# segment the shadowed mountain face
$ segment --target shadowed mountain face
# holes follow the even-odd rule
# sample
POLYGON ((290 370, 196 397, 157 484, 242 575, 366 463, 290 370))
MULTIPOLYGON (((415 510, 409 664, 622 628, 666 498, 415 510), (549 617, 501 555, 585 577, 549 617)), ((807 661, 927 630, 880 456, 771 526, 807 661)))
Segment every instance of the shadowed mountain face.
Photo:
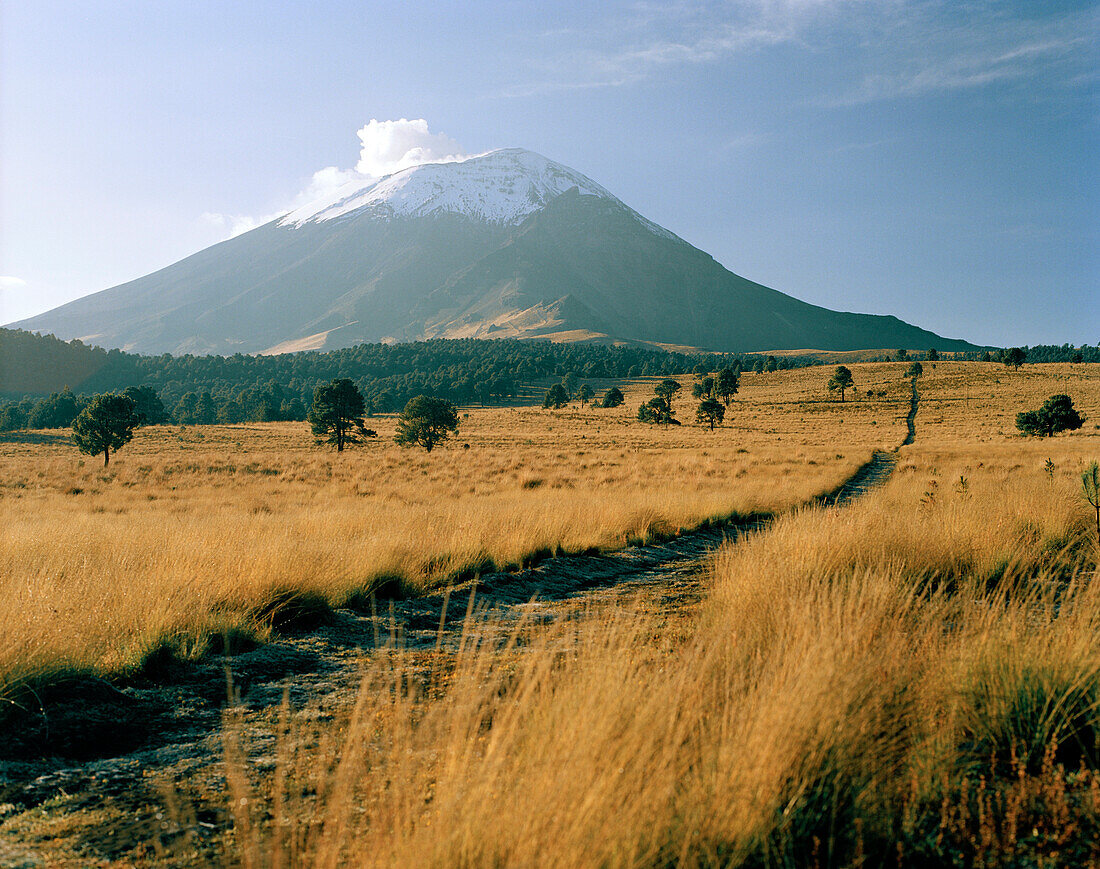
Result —
POLYGON ((13 326, 143 353, 254 353, 342 347, 364 342, 441 337, 560 337, 668 343, 721 350, 912 348, 971 349, 965 342, 948 340, 890 317, 839 313, 805 303, 732 274, 706 254, 640 216, 583 175, 528 151, 495 152, 460 163, 423 165, 373 183, 351 185, 339 195, 200 252, 153 274, 78 300, 13 326))

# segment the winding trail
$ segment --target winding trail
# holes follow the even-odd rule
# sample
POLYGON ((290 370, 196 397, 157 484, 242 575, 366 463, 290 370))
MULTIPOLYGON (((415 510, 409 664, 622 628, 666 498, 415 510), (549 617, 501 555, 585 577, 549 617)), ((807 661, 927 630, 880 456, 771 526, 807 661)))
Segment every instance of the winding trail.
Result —
POLYGON ((916 436, 915 420, 919 404, 919 394, 917 388, 917 379, 914 377, 911 384, 911 392, 910 409, 907 418, 907 435, 902 445, 910 445, 914 443, 916 436))
MULTIPOLYGON (((43 701, 43 709, 0 748, 0 866, 51 866, 68 859, 80 865, 108 860, 131 860, 150 840, 186 841, 202 864, 210 842, 229 822, 223 811, 199 811, 191 824, 166 829, 156 779, 184 783, 186 792, 220 794, 224 791, 221 732, 226 701, 226 671, 230 666, 253 749, 261 754, 272 744, 273 723, 285 693, 297 715, 324 720, 355 700, 363 652, 390 644, 394 635, 413 655, 457 647, 467 620, 467 605, 473 594, 475 626, 507 633, 516 622, 549 623, 594 603, 644 591, 652 605, 672 611, 695 606, 705 594, 705 558, 720 543, 766 529, 767 520, 711 525, 659 543, 636 546, 604 554, 562 555, 517 572, 488 574, 446 593, 379 604, 386 609, 373 615, 342 609, 326 622, 233 657, 219 656, 162 673, 157 681, 136 682, 121 689, 95 679, 61 686, 43 701), (49 817, 63 820, 64 836, 37 851, 27 843, 43 837, 43 808, 49 817)), ((843 507, 884 482, 898 464, 896 451, 878 451, 836 490, 815 500, 828 508, 843 507)), ((914 379, 904 445, 914 443, 919 397, 914 379)))

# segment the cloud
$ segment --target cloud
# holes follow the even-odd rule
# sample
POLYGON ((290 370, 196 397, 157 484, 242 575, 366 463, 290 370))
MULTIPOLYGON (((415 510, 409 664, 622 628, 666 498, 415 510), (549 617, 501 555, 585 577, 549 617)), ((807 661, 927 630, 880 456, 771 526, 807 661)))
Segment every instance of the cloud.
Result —
POLYGON ((27 282, 19 277, 13 276, 0 276, 0 289, 14 289, 26 286, 27 282))
POLYGON ((223 239, 232 238, 249 231, 280 216, 286 212, 281 212, 257 218, 247 215, 236 215, 213 212, 204 212, 200 219, 223 231, 223 239))
POLYGON ((813 22, 843 6, 858 5, 872 0, 734 0, 730 2, 689 2, 633 4, 630 17, 614 17, 593 25, 584 33, 568 33, 565 50, 535 70, 539 77, 507 87, 495 96, 509 98, 534 96, 552 92, 624 86, 647 80, 672 67, 709 64, 737 54, 756 51, 785 43, 803 41, 803 35, 813 22), (577 48, 577 41, 587 38, 594 46, 577 48))
POLYGON ((403 118, 396 121, 379 121, 373 119, 356 133, 361 141, 361 152, 355 171, 361 175, 369 177, 381 177, 422 163, 453 162, 461 160, 467 156, 460 145, 446 134, 431 134, 425 119, 408 120, 403 118))
POLYGON ((641 1, 632 5, 630 13, 593 22, 587 30, 562 36, 543 35, 542 43, 558 39, 560 48, 545 60, 528 63, 529 76, 494 95, 507 98, 523 98, 556 92, 627 86, 657 78, 677 68, 719 63, 736 56, 761 53, 784 45, 799 49, 808 62, 824 63, 830 74, 822 77, 830 91, 812 102, 829 108, 985 86, 999 82, 1040 80, 1053 87, 1078 84, 1080 76, 1091 67, 1099 14, 1095 8, 1067 11, 1017 10, 1005 4, 982 2, 958 4, 948 0, 685 0, 663 3, 641 1), (855 57, 864 74, 843 84, 834 73, 850 65, 855 57))
POLYGON ((232 238, 320 199, 331 197, 347 185, 363 186, 379 178, 423 163, 455 162, 465 159, 467 154, 455 140, 442 133, 431 133, 426 119, 372 120, 356 132, 360 142, 360 153, 355 168, 344 170, 332 165, 314 172, 306 186, 282 209, 260 217, 216 212, 203 212, 201 219, 224 232, 224 238, 232 238))
POLYGON ((1071 88, 1075 83, 1074 66, 1078 49, 1085 47, 1091 39, 1063 26, 1057 29, 1065 31, 1059 37, 1027 42, 1005 31, 987 38, 986 46, 975 40, 968 45, 967 34, 959 34, 954 46, 929 46, 927 51, 914 54, 900 63, 898 69, 890 69, 884 65, 881 71, 868 74, 855 88, 839 96, 822 99, 819 104, 828 107, 854 106, 877 101, 918 97, 931 94, 979 88, 990 84, 1026 81, 1034 88, 1036 83, 1053 74, 1056 81, 1059 70, 1063 71, 1062 82, 1071 88))

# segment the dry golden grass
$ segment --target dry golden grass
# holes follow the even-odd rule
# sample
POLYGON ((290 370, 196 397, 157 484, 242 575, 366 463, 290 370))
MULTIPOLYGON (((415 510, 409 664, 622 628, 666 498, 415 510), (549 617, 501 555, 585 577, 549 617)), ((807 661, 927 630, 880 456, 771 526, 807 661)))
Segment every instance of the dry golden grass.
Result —
MULTIPOLYGON (((1018 411, 1036 409, 1052 394, 1064 393, 1070 395, 1079 411, 1088 417, 1082 432, 1061 437, 1078 437, 1100 431, 1100 395, 1097 384, 1099 375, 1095 364, 1069 364, 1026 365, 1017 371, 998 363, 966 363, 940 362, 934 366, 923 362, 924 374, 919 382, 922 394, 921 418, 921 440, 926 444, 948 445, 961 442, 991 444, 1017 441, 1015 416, 1018 411)), ((897 363, 901 371, 905 365, 897 363)))
MULTIPOLYGON (((165 641, 186 654, 198 654, 222 631, 264 633, 263 606, 280 589, 321 597, 337 606, 392 577, 414 592, 490 566, 513 566, 538 553, 619 546, 734 514, 780 511, 836 486, 877 448, 892 448, 902 439, 909 394, 893 368, 884 365, 859 374, 860 386, 889 387, 888 398, 842 404, 824 400, 824 369, 746 376, 726 425, 713 433, 700 426, 652 427, 633 420, 638 404, 652 395, 653 380, 624 384, 628 403, 615 411, 573 407, 555 413, 532 408, 470 409, 455 440, 429 454, 395 447, 392 416, 371 420, 379 439, 339 455, 315 445, 305 423, 144 429, 114 457, 107 473, 96 458, 81 457, 62 432, 7 436, 0 444, 0 618, 7 627, 0 641, 0 687, 62 669, 112 673, 132 668, 165 641)), ((685 388, 675 403, 681 418, 691 419, 690 378, 682 378, 685 388)))
MULTIPOLYGON (((287 716, 275 778, 251 783, 231 725, 228 732, 236 853, 249 865, 542 865, 569 866, 706 865, 1095 865, 1100 859, 1100 593, 1092 516, 1078 493, 1080 469, 1100 452, 1095 428, 1047 441, 992 437, 999 419, 1020 408, 993 395, 978 433, 967 441, 964 403, 944 403, 942 426, 959 438, 943 446, 922 433, 886 486, 845 510, 801 510, 779 519, 767 532, 719 551, 712 567, 713 588, 694 630, 682 641, 640 602, 525 634, 503 651, 474 637, 456 657, 439 652, 430 665, 399 651, 371 658, 355 711, 320 732, 287 716)), ((1100 377, 1093 376, 1070 392, 1092 414, 1100 396, 1100 377)), ((1040 400, 1055 389, 1050 380, 1036 384, 1040 400)))

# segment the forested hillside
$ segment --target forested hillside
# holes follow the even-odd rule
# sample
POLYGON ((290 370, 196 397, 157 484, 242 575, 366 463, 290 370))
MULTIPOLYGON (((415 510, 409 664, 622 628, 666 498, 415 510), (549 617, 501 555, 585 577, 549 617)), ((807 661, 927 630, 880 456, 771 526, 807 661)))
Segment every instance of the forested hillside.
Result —
MULTIPOLYGON (((146 407, 148 419, 194 424, 304 419, 317 386, 339 377, 353 380, 366 398, 370 413, 399 411, 414 395, 435 395, 463 405, 502 403, 516 398, 522 385, 572 374, 581 379, 663 376, 733 367, 746 370, 769 371, 822 364, 816 355, 714 354, 685 354, 629 345, 565 344, 525 340, 446 339, 396 344, 363 344, 346 349, 265 356, 237 354, 232 356, 140 356, 16 330, 0 329, 0 429, 67 427, 84 402, 82 396, 143 386, 143 403, 158 396, 164 411, 146 407)), ((1100 362, 1100 347, 1065 345, 1023 347, 1026 362, 1100 362)), ((953 358, 1004 362, 1005 353, 953 353, 953 358)), ((875 358, 934 358, 933 352, 908 356, 901 351, 875 358)))
MULTIPOLYGON (((3 396, 11 409, 1 427, 50 427, 67 425, 82 403, 79 396, 140 386, 154 390, 174 421, 192 423, 304 419, 316 386, 339 377, 354 380, 374 413, 400 410, 411 397, 422 394, 439 396, 461 404, 492 404, 515 398, 519 385, 571 373, 580 378, 621 378, 685 373, 700 365, 710 371, 731 363, 732 357, 691 355, 640 348, 508 340, 459 339, 397 344, 366 344, 334 351, 264 356, 141 356, 10 330, 0 330, 0 358, 4 365, 3 396)), ((800 366, 799 360, 780 359, 771 364, 785 368, 800 366)))

